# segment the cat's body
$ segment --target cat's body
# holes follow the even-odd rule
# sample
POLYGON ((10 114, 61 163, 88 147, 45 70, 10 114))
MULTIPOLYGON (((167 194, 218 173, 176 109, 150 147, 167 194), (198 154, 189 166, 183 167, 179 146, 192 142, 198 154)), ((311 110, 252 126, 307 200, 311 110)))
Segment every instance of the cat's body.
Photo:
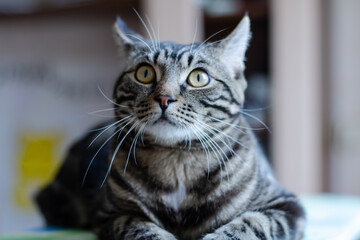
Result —
MULTIPOLYGON (((276 182, 270 168, 241 112, 246 84, 243 74, 244 67, 243 62, 249 36, 249 20, 246 16, 232 34, 221 42, 213 44, 201 44, 181 45, 169 42, 157 43, 144 40, 139 35, 128 35, 126 26, 120 20, 115 27, 121 54, 126 57, 125 69, 114 87, 114 102, 116 121, 112 126, 117 127, 110 137, 114 142, 108 158, 109 166, 100 168, 108 171, 107 179, 101 191, 97 192, 91 206, 91 211, 83 211, 83 219, 90 220, 77 226, 87 226, 90 222, 101 239, 197 240, 224 239, 301 239, 304 225, 304 213, 295 196, 288 192, 276 182)), ((61 181, 55 181, 53 185, 61 185, 61 181)), ((47 201, 43 197, 41 202, 47 201)), ((103 130, 108 131, 110 127, 103 130)))

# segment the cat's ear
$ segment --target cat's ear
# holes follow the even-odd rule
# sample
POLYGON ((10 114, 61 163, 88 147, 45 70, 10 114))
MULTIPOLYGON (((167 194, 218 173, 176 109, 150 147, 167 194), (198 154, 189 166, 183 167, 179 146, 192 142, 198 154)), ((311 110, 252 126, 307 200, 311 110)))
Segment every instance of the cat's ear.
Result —
POLYGON ((226 38, 222 40, 218 46, 221 52, 221 56, 226 62, 230 64, 235 72, 238 72, 239 70, 243 70, 244 66, 245 54, 249 44, 251 38, 250 25, 250 20, 247 14, 246 14, 241 21, 233 31, 226 38))
POLYGON ((136 33, 128 27, 124 21, 118 16, 115 23, 113 28, 115 39, 116 42, 119 47, 120 52, 127 52, 135 47, 137 42, 142 40, 142 36, 136 33))

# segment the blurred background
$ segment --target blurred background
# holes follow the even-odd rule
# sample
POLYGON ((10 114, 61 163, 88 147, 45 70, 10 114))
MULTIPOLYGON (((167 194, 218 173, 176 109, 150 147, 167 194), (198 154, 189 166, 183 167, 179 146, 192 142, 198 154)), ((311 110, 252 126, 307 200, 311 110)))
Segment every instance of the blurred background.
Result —
POLYGON ((251 19, 253 37, 247 54, 246 73, 249 84, 247 92, 246 111, 253 116, 248 119, 253 127, 263 128, 261 121, 270 127, 271 133, 265 129, 256 132, 272 163, 279 181, 296 193, 307 194, 326 192, 360 195, 360 83, 360 1, 356 0, 131 0, 0 0, 0 234, 44 226, 31 199, 37 190, 53 178, 69 145, 95 124, 110 118, 111 113, 88 114, 111 106, 101 92, 110 97, 112 87, 121 69, 121 61, 117 58, 116 47, 112 38, 112 26, 117 15, 121 16, 132 28, 146 36, 146 32, 133 8, 137 9, 144 18, 148 17, 161 40, 171 40, 183 43, 202 41, 212 35, 211 42, 225 37, 247 12, 251 19), (217 31, 225 30, 213 36, 217 31))

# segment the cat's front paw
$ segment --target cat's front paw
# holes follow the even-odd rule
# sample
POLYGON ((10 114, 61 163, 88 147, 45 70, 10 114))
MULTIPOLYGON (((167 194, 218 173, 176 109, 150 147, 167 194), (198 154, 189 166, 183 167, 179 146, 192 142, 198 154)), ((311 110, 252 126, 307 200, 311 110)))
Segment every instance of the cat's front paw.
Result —
POLYGON ((264 239, 266 238, 262 238, 256 234, 254 234, 253 229, 249 229, 247 228, 249 227, 244 224, 239 225, 237 224, 228 224, 216 230, 215 232, 206 235, 200 240, 255 240, 264 239))
POLYGON ((124 238, 126 240, 177 240, 174 235, 160 228, 155 228, 151 229, 134 229, 126 234, 124 238))

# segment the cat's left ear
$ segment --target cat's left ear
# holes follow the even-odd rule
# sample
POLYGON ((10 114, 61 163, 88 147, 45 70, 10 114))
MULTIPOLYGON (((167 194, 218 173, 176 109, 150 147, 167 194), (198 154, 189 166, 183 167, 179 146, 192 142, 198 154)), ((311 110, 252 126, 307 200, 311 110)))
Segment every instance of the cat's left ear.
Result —
POLYGON ((144 41, 141 35, 140 35, 136 33, 128 27, 124 21, 119 17, 117 17, 113 29, 115 37, 115 40, 119 48, 120 52, 127 53, 135 48, 137 43, 140 41, 144 41))
POLYGON ((251 38, 250 25, 250 20, 247 14, 246 14, 241 21, 233 31, 226 38, 222 40, 218 46, 221 52, 221 57, 229 64, 230 64, 234 71, 236 72, 240 71, 244 69, 244 65, 245 55, 247 49, 251 38))

